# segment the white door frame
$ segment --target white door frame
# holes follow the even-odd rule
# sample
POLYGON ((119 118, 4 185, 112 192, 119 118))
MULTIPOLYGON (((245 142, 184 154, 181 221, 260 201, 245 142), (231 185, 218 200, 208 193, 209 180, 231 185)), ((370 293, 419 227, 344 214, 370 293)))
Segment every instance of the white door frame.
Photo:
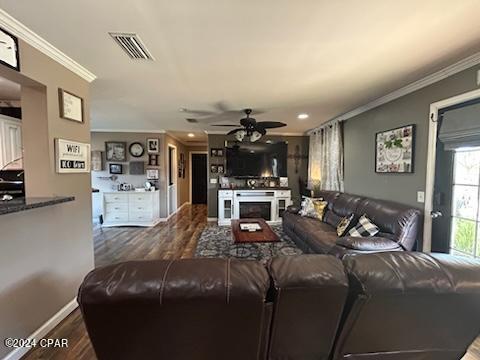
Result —
POLYGON ((432 243, 432 219, 430 215, 433 210, 433 200, 435 177, 436 145, 437 138, 438 116, 439 111, 444 108, 479 98, 480 98, 480 89, 472 91, 449 98, 430 104, 429 118, 428 120, 429 126, 426 177, 425 202, 424 213, 423 247, 423 252, 430 252, 432 243))
POLYGON ((174 213, 170 211, 170 186, 173 186, 175 191, 174 190, 175 199, 173 199, 175 202, 175 212, 178 207, 178 197, 177 193, 178 189, 177 179, 178 175, 177 173, 178 169, 177 158, 177 147, 169 142, 167 145, 167 162, 166 160, 167 166, 167 217, 174 213), (172 181, 173 185, 169 185, 169 172, 172 165, 169 160, 169 147, 174 149, 172 157, 173 161, 173 169, 172 173, 173 177, 172 181))
POLYGON ((207 156, 207 191, 208 189, 208 151, 190 151, 189 154, 189 201, 191 205, 192 203, 192 154, 206 154, 207 156))

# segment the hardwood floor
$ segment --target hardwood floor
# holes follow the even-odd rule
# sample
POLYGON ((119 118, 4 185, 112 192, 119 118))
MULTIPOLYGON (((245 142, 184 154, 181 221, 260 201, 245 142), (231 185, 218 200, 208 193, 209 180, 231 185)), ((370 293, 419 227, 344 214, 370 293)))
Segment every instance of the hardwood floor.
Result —
MULTIPOLYGON (((186 205, 167 222, 161 223, 152 228, 123 227, 117 228, 107 228, 95 227, 94 234, 95 264, 101 266, 127 260, 188 258, 193 256, 198 238, 207 223, 207 209, 205 205, 186 205)), ((88 336, 79 310, 77 309, 65 319, 46 337, 51 338, 67 338, 69 347, 65 349, 37 348, 24 356, 22 360, 38 360, 42 359, 63 360, 91 360, 96 358, 88 336)))
MULTIPOLYGON (((95 227, 94 232, 95 261, 96 267, 126 260, 147 259, 161 259, 188 258, 193 256, 198 238, 207 223, 207 210, 205 205, 186 205, 166 223, 162 223, 152 228, 135 228, 131 227, 115 228, 107 228, 95 227)), ((67 338, 69 345, 67 349, 38 348, 30 352, 21 359, 26 360, 95 360, 96 358, 88 336, 79 310, 77 308, 50 333, 45 337, 52 338, 67 338)), ((480 336, 474 343, 462 360, 480 360, 480 336)))

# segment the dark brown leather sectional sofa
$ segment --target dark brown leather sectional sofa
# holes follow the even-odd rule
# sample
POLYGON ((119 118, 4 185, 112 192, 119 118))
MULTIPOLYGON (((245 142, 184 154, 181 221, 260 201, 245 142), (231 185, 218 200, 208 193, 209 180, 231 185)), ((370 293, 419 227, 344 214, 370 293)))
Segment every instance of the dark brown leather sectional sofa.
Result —
POLYGON ((117 264, 93 270, 85 279, 79 291, 78 299, 90 338, 99 359, 220 360, 348 360, 459 360, 480 331, 480 262, 464 258, 408 252, 391 252, 349 256, 342 260, 326 255, 305 255, 275 258, 265 267, 255 261, 212 259, 195 259, 172 261, 140 261, 117 264))
POLYGON ((320 191, 314 195, 328 201, 328 207, 324 216, 323 222, 316 219, 300 216, 298 213, 299 209, 291 206, 283 217, 283 229, 305 253, 329 254, 341 257, 346 254, 412 250, 416 242, 418 236, 422 218, 420 210, 393 202, 374 199, 344 193, 329 191, 320 191), (355 216, 352 223, 356 224, 360 216, 366 214, 380 229, 380 233, 373 237, 356 237, 346 236, 339 238, 336 232, 336 226, 342 217, 349 216, 352 212, 355 216))

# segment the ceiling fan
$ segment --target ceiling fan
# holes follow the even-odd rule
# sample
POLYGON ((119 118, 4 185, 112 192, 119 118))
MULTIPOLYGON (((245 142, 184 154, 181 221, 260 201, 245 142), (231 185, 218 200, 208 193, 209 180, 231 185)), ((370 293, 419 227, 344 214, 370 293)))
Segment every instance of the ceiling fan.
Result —
POLYGON ((258 140, 267 133, 267 129, 283 127, 287 125, 281 122, 271 121, 262 121, 258 122, 253 118, 249 116, 252 114, 252 109, 245 109, 244 112, 247 116, 240 120, 240 124, 242 127, 230 131, 227 135, 234 135, 237 141, 243 141, 246 135, 249 138, 250 142, 254 142, 258 140))

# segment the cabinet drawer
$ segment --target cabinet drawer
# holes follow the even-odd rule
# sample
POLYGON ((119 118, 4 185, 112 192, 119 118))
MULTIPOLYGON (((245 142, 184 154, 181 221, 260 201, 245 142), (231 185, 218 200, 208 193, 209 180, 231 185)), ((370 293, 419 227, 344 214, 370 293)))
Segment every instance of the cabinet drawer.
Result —
POLYGON ((219 193, 219 197, 224 198, 222 197, 226 197, 231 198, 233 195, 233 191, 229 190, 220 190, 219 193))
POLYGON ((105 212, 110 214, 120 212, 128 212, 128 203, 126 202, 107 202, 105 205, 105 212))
POLYGON ((144 211, 151 212, 152 210, 152 204, 149 202, 134 202, 129 204, 129 211, 134 212, 146 212, 144 211))
POLYGON ((276 194, 277 197, 291 197, 291 191, 287 190, 285 191, 277 191, 276 194))
POLYGON ((128 194, 120 194, 106 193, 108 194, 104 194, 104 199, 106 203, 128 203, 128 194))
POLYGON ((106 213, 105 214, 105 219, 103 219, 107 222, 126 222, 129 220, 129 216, 128 212, 108 212, 106 213))
POLYGON ((152 200, 152 195, 150 194, 140 193, 137 193, 133 194, 129 194, 129 198, 130 202, 135 202, 150 203, 152 200))
POLYGON ((152 219, 152 213, 148 211, 130 211, 129 216, 129 221, 140 221, 138 222, 147 221, 151 221, 152 219))

